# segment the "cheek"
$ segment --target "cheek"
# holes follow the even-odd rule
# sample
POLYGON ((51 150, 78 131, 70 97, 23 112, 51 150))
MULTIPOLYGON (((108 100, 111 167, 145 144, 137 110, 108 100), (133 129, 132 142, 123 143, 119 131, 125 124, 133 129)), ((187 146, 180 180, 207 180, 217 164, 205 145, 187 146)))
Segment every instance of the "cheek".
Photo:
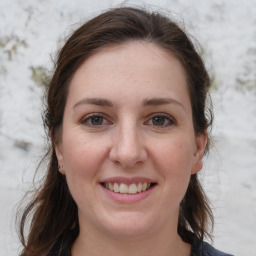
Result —
POLYGON ((183 139, 178 140, 180 139, 176 139, 171 141, 162 142, 161 144, 156 144, 154 148, 154 153, 155 163, 157 164, 156 168, 160 171, 163 178, 163 182, 166 184, 165 189, 169 191, 172 196, 177 198, 178 200, 182 199, 185 193, 191 176, 191 172, 193 160, 193 152, 192 148, 193 148, 192 144, 183 139))
POLYGON ((92 140, 88 137, 86 137, 81 134, 77 134, 73 132, 74 133, 69 133, 63 134, 63 152, 64 164, 67 177, 71 183, 72 181, 77 183, 91 179, 95 178, 96 175, 104 158, 106 150, 102 147, 97 146, 102 144, 100 141, 94 139, 92 140))
POLYGON ((162 165, 164 169, 169 170, 170 170, 175 173, 183 173, 187 171, 190 171, 190 167, 192 166, 193 154, 193 146, 188 142, 184 139, 175 138, 175 140, 167 141, 163 142, 159 144, 155 144, 154 148, 154 152, 157 159, 158 159, 157 162, 162 165))
POLYGON ((68 186, 71 194, 77 204, 79 209, 87 210, 85 206, 93 207, 92 206, 91 198, 93 198, 93 194, 97 185, 97 178, 101 168, 105 153, 102 147, 98 147, 97 140, 92 141, 88 138, 82 138, 82 136, 74 136, 74 132, 72 135, 66 133, 66 137, 63 136, 63 155, 65 170, 66 177, 68 186))

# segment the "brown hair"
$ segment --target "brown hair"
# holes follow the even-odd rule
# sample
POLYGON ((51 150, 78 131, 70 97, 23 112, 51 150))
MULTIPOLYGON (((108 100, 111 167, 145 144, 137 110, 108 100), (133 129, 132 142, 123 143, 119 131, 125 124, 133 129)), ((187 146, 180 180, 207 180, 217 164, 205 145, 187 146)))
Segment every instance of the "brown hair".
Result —
MULTIPOLYGON (((79 229, 77 206, 69 192, 65 177, 58 170, 58 164, 54 148, 54 143, 58 138, 58 130, 62 124, 64 110, 70 81, 78 68, 87 58, 100 48, 133 40, 140 40, 154 44, 172 53, 180 60, 184 67, 187 75, 188 85, 192 108, 194 129, 196 134, 204 133, 211 124, 212 119, 211 110, 209 116, 206 115, 206 102, 210 81, 208 74, 201 58, 195 49, 190 39, 178 25, 167 17, 158 13, 151 13, 144 10, 132 8, 116 8, 108 11, 88 21, 72 34, 58 54, 54 73, 47 87, 47 107, 44 121, 48 137, 50 138, 49 148, 45 157, 48 161, 48 170, 42 183, 35 193, 33 199, 24 210, 20 222, 20 237, 24 247, 22 255, 44 255, 48 253, 59 238, 62 236, 63 246, 70 247, 78 235, 79 229), (30 223, 28 234, 26 239, 25 231, 27 223, 30 223)), ((213 216, 205 194, 195 173, 191 178, 186 194, 180 205, 180 212, 178 226, 178 232, 184 241, 189 241, 188 231, 192 231, 198 238, 203 239, 205 235, 209 235, 207 222, 213 223, 213 216)))

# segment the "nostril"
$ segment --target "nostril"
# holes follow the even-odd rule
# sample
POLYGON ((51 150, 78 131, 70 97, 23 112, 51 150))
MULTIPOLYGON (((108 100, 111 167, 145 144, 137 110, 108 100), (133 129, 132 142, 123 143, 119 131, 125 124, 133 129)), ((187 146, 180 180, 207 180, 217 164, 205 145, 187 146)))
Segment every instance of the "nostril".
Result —
POLYGON ((138 165, 143 163, 146 159, 147 158, 145 153, 141 152, 124 152, 120 153, 120 152, 115 154, 111 153, 110 156, 110 160, 116 164, 116 165, 120 165, 126 168, 130 168, 138 165))
POLYGON ((141 142, 139 137, 134 134, 129 134, 129 130, 127 133, 123 134, 123 136, 118 136, 118 138, 113 139, 113 143, 109 153, 109 157, 111 161, 117 165, 121 165, 125 168, 131 168, 138 165, 138 164, 142 164, 147 158, 147 153, 145 149, 144 144, 141 142))

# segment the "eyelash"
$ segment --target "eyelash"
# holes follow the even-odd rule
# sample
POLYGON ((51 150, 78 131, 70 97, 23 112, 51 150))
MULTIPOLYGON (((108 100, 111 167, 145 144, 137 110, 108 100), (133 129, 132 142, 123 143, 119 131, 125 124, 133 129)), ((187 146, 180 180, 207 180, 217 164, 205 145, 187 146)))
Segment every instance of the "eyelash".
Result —
POLYGON ((87 125, 87 126, 95 128, 99 128, 104 125, 104 120, 106 123, 106 120, 108 124, 112 124, 107 118, 106 119, 102 113, 94 113, 89 115, 88 115, 84 118, 81 120, 81 124, 87 125), (102 119, 102 123, 97 125, 92 123, 93 118, 100 118, 102 119))
POLYGON ((170 115, 161 113, 157 113, 153 114, 150 118, 149 121, 146 121, 146 124, 148 124, 157 128, 165 128, 176 124, 176 122, 170 115), (149 124, 149 122, 153 120, 155 118, 159 118, 159 117, 164 119, 164 124, 156 125, 152 123, 153 124, 149 124), (167 120, 167 124, 166 122, 167 120))
MULTIPOLYGON (((152 126, 159 129, 161 128, 165 128, 176 124, 176 121, 169 115, 161 113, 156 113, 152 115, 151 115, 148 121, 144 122, 144 124, 152 126), (153 119, 155 118, 163 118, 164 124, 157 125, 153 123, 153 119), (152 124, 151 122, 152 120, 152 124), (167 120, 167 124, 166 122, 167 120)), ((87 116, 81 120, 81 124, 86 125, 93 128, 100 128, 105 125, 108 124, 108 125, 113 124, 101 113, 94 113, 87 116), (94 124, 92 123, 93 118, 100 118, 102 122, 99 124, 94 124)))

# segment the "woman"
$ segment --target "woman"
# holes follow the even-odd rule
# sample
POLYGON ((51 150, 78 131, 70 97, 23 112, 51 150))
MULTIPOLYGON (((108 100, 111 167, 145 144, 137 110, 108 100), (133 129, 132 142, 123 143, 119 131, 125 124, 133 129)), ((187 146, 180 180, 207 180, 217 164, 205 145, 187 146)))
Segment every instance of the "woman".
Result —
POLYGON ((47 155, 49 162, 47 173, 41 187, 37 191, 33 200, 27 207, 22 215, 20 229, 22 242, 24 246, 22 255, 145 255, 228 255, 214 249, 202 240, 207 236, 211 237, 208 231, 209 224, 213 224, 213 216, 206 197, 196 175, 202 169, 202 159, 209 146, 208 129, 212 122, 211 110, 206 108, 206 100, 210 83, 209 77, 202 61, 188 37, 175 23, 162 15, 132 8, 117 8, 104 13, 86 23, 73 33, 59 53, 54 73, 47 89, 47 110, 45 116, 45 124, 51 141, 47 155), (31 221, 27 238, 23 232, 31 214, 31 221))

